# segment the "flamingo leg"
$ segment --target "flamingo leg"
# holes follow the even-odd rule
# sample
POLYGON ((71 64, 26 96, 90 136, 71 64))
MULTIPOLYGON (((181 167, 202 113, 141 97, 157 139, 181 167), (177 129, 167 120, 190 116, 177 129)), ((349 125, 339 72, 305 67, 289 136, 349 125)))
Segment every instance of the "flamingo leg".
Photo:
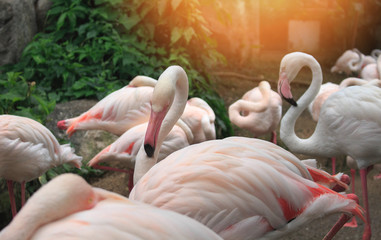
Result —
POLYGON ((128 186, 130 193, 132 189, 134 187, 133 182, 133 175, 134 171, 132 170, 131 170, 129 175, 129 179, 128 186))
POLYGON ((367 177, 368 169, 364 168, 366 169, 360 169, 360 174, 362 187, 363 195, 363 202, 365 209, 366 214, 366 218, 367 222, 365 224, 363 236, 363 240, 370 239, 371 237, 371 227, 370 216, 368 200, 367 180, 367 177))
POLYGON ((273 132, 272 130, 271 137, 271 142, 275 144, 277 144, 277 135, 275 129, 273 132))
POLYGON ((26 182, 24 181, 22 182, 21 183, 21 206, 23 207, 25 203, 26 198, 25 196, 26 182))
POLYGON ((332 163, 332 174, 335 174, 336 172, 336 157, 332 157, 331 159, 332 163))
POLYGON ((9 180, 7 180, 8 192, 9 192, 10 202, 11 206, 12 216, 15 217, 17 213, 16 203, 13 189, 13 181, 9 180))
POLYGON ((343 225, 352 217, 345 214, 344 213, 331 229, 325 236, 323 239, 324 240, 331 240, 343 226, 343 225))
MULTIPOLYGON (((354 195, 355 193, 355 179, 356 169, 352 169, 350 170, 351 174, 351 191, 354 195)), ((351 227, 353 228, 358 227, 357 221, 355 217, 353 217, 352 220, 344 225, 346 227, 351 227)))

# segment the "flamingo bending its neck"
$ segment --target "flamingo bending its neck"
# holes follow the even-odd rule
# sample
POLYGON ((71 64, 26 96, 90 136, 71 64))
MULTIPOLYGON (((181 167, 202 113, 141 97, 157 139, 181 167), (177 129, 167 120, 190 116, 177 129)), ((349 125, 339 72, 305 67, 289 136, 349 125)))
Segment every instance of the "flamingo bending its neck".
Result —
POLYGON ((270 133, 272 134, 271 141, 276 145, 276 133, 275 131, 281 118, 282 112, 282 101, 279 95, 275 92, 271 90, 270 84, 266 81, 261 81, 257 87, 245 93, 242 98, 229 106, 229 115, 230 121, 239 127, 247 130, 254 134, 254 137, 258 137, 262 135, 270 133))
POLYGON ((44 173, 51 168, 67 163, 71 164, 78 168, 81 167, 82 158, 74 154, 74 149, 71 148, 69 144, 61 145, 50 131, 44 126, 38 122, 29 118, 10 115, 0 115, 0 148, 1 152, 0 161, 0 177, 7 180, 11 204, 11 208, 13 216, 17 214, 15 199, 13 191, 13 182, 17 182, 21 183, 21 200, 23 206, 25 201, 25 183, 39 177, 44 173))
POLYGON ((296 52, 287 54, 281 61, 278 88, 280 95, 291 102, 294 106, 290 107, 281 121, 280 136, 283 142, 288 146, 291 151, 313 156, 328 157, 344 155, 351 156, 356 162, 360 170, 363 192, 363 196, 367 220, 363 237, 365 239, 370 239, 371 235, 370 216, 368 202, 367 186, 366 181, 367 168, 381 161, 381 150, 378 145, 381 140, 381 89, 375 86, 370 85, 356 86, 345 88, 332 94, 324 103, 321 109, 318 122, 314 132, 308 139, 300 139, 295 133, 295 128, 296 120, 316 96, 322 83, 322 72, 319 63, 310 55, 304 53, 296 52), (292 98, 290 83, 296 76, 303 66, 309 67, 312 72, 312 80, 310 86, 297 102, 292 98))

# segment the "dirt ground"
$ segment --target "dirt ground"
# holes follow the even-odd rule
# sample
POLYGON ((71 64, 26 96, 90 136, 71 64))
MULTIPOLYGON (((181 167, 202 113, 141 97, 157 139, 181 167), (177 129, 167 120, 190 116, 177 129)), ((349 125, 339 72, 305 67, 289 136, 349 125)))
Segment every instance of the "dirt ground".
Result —
MULTIPOLYGON (((279 61, 267 61, 256 65, 251 69, 232 70, 228 69, 212 73, 215 89, 225 101, 227 107, 242 96, 245 92, 257 86, 260 80, 266 80, 270 82, 273 90, 275 90, 278 77, 279 65, 279 61)), ((297 240, 306 239, 313 240, 322 239, 339 217, 339 215, 335 215, 322 218, 306 225, 297 232, 281 239, 290 240, 297 240)), ((371 208, 372 231, 373 233, 372 240, 381 239, 381 223, 380 219, 381 213, 381 205, 379 200, 381 196, 381 180, 377 181, 372 178, 376 174, 373 170, 368 177, 369 201, 371 208)), ((119 192, 124 195, 128 195, 128 190, 125 184, 119 184, 122 182, 127 183, 127 177, 119 173, 109 173, 101 180, 93 183, 93 185, 119 192)), ((296 133, 302 137, 307 137, 312 134, 315 124, 307 111, 305 112, 297 122, 296 133)), ((301 73, 293 83, 293 94, 297 97, 301 95, 307 88, 310 80, 310 71, 303 69, 301 73)), ((359 227, 355 228, 351 228, 345 227, 333 238, 337 240, 352 239, 361 239, 363 231, 363 223, 358 219, 359 227)), ((333 82, 337 83, 342 80, 344 76, 329 73, 330 64, 326 65, 322 65, 324 78, 324 82, 333 82)), ((349 169, 345 166, 344 157, 337 159, 337 170, 349 174, 349 169)), ((329 172, 331 171, 331 167, 329 159, 318 159, 321 167, 329 172)), ((357 173, 355 184, 356 192, 360 199, 360 204, 362 204, 362 198, 359 177, 357 173)), ((251 137, 250 133, 233 126, 235 134, 239 136, 251 137)), ((314 158, 311 156, 306 156, 295 154, 301 159, 314 158)), ((288 103, 283 103, 283 113, 288 109, 288 103)), ((278 137, 278 145, 285 147, 278 137)), ((269 140, 271 136, 264 136, 263 139, 269 140)))

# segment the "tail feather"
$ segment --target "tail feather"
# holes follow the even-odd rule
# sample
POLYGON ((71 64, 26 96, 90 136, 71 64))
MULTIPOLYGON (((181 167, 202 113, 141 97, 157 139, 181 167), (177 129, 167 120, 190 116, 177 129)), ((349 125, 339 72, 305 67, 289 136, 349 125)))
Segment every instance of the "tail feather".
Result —
POLYGON ((62 163, 68 163, 78 168, 81 168, 82 162, 82 157, 75 154, 74 155, 74 150, 69 144, 65 144, 60 146, 60 156, 59 156, 62 163))

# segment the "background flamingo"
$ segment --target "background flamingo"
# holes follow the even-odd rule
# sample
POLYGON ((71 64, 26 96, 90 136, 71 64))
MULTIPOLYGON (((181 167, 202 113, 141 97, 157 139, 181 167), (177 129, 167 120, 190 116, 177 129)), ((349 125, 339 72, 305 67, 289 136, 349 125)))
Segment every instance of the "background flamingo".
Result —
POLYGON ((212 108, 208 104, 207 102, 202 99, 197 97, 194 97, 188 100, 183 113, 180 119, 188 125, 192 132, 194 138, 193 143, 197 143, 202 142, 208 140, 216 139, 215 120, 215 114, 212 108))
POLYGON ((72 174, 63 174, 52 180, 35 193, 28 201, 26 205, 7 227, 0 232, 0 239, 92 239, 195 239, 221 239, 217 234, 196 221, 186 216, 130 200, 120 195, 90 186, 79 176, 72 174))
POLYGON ((7 181, 11 204, 11 208, 13 216, 17 214, 15 199, 13 191, 13 182, 17 182, 21 183, 21 200, 23 206, 25 201, 25 183, 39 177, 49 169, 67 163, 69 163, 80 169, 82 158, 74 154, 74 151, 69 144, 60 145, 55 137, 46 127, 34 120, 24 117, 9 115, 0 115, 0 148, 1 152, 0 159, 0 177, 6 179, 7 181))
POLYGON ((242 98, 229 106, 229 117, 231 122, 241 128, 249 131, 254 134, 254 137, 258 137, 262 135, 270 133, 272 134, 271 141, 276 144, 276 133, 275 131, 281 118, 282 112, 282 101, 279 95, 275 92, 271 90, 270 84, 266 81, 261 81, 257 87, 245 93, 242 98))
POLYGON ((119 136, 132 127, 148 121, 150 110, 150 102, 154 85, 156 84, 156 80, 145 76, 137 76, 126 86, 108 95, 87 111, 81 114, 80 116, 60 121, 57 124, 58 128, 65 130, 70 137, 76 130, 104 130, 119 136))
POLYGON ((281 122, 281 139, 292 151, 304 154, 323 157, 328 157, 341 155, 345 154, 355 159, 360 170, 367 221, 364 234, 364 239, 370 239, 371 235, 370 219, 368 201, 366 178, 367 168, 372 165, 380 162, 381 150, 378 146, 381 139, 381 89, 373 85, 356 86, 345 88, 333 94, 325 101, 320 112, 319 119, 315 131, 312 136, 306 139, 300 139, 295 133, 294 129, 296 120, 307 107, 310 102, 314 99, 318 92, 322 82, 322 73, 319 63, 311 56, 307 54, 297 52, 286 55, 281 62, 278 86, 278 90, 283 97, 287 100, 292 99, 292 95, 289 82, 293 80, 302 67, 307 66, 312 70, 312 81, 310 86, 306 92, 302 95, 296 104, 294 100, 289 101, 294 104, 286 113, 281 122))

